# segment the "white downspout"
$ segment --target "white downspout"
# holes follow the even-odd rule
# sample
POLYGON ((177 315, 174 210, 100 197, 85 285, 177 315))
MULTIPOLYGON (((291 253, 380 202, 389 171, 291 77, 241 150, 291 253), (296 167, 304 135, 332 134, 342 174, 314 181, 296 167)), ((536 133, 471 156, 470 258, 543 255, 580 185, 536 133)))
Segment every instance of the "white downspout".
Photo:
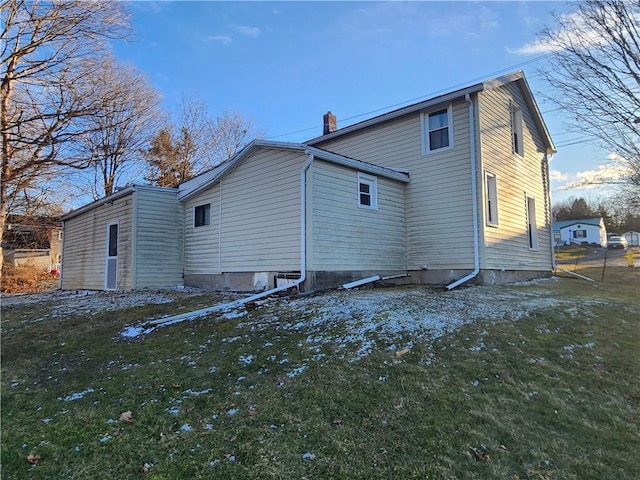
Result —
POLYGON ((549 219, 550 223, 549 226, 550 234, 551 256, 552 271, 555 273, 557 266, 555 256, 555 246, 554 248, 555 241, 553 227, 553 220, 552 207, 551 194, 549 172, 549 165, 552 159, 553 155, 552 154, 551 159, 548 154, 545 154, 545 162, 547 185, 545 185, 545 188, 548 193, 547 197, 548 201, 547 209, 548 207, 549 215, 549 219))
POLYGON ((469 107, 469 125, 470 131, 471 161, 472 195, 473 224, 474 236, 473 242, 474 250, 474 269, 471 273, 460 279, 448 285, 446 289, 451 290, 473 278, 479 273, 479 235, 478 218, 479 212, 477 194, 477 181, 476 162, 477 160, 475 134, 475 117, 474 106, 469 94, 467 92, 465 99, 469 107))
POLYGON ((217 311, 223 311, 246 304, 267 296, 271 294, 286 290, 299 285, 305 281, 306 277, 306 209, 307 205, 306 198, 306 172, 311 166, 314 160, 314 155, 308 152, 309 158, 302 169, 301 174, 301 265, 301 273, 300 277, 291 283, 240 299, 233 302, 220 304, 202 309, 173 316, 161 318, 147 322, 142 325, 149 325, 153 327, 166 326, 204 316, 217 311))

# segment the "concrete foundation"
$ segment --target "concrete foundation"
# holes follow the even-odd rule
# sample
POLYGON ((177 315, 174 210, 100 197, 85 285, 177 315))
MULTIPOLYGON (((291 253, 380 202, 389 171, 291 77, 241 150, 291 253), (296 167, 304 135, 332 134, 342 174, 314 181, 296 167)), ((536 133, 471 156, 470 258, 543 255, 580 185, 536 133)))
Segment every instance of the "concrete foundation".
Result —
MULTIPOLYGON (((409 276, 378 281, 374 283, 378 285, 438 285, 445 286, 469 274, 472 270, 437 270, 401 271, 308 271, 306 279, 299 291, 319 291, 328 289, 337 288, 346 283, 378 275, 382 277, 408 274, 409 276)), ((284 284, 283 279, 277 279, 278 272, 238 272, 234 273, 210 274, 186 274, 184 280, 184 285, 208 290, 219 291, 260 292, 284 284)), ((481 270, 478 275, 462 285, 499 285, 552 276, 552 271, 481 270)), ((296 278, 300 273, 290 272, 286 276, 296 278)))

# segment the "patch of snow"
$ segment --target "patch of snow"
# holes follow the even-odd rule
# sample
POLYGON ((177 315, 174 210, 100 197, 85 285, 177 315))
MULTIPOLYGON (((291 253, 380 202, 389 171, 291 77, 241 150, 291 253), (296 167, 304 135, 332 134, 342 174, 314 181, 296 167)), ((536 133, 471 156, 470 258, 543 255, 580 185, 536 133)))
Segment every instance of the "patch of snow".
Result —
POLYGON ((230 310, 222 314, 220 318, 227 320, 231 320, 233 319, 240 318, 247 315, 247 311, 245 310, 230 310))
POLYGON ((141 326, 135 327, 131 326, 127 326, 120 334, 123 338, 135 338, 142 335, 146 335, 154 330, 154 327, 146 328, 141 326))
POLYGON ((82 399, 86 394, 91 393, 95 391, 93 388, 90 387, 85 390, 81 392, 74 393, 63 398, 58 396, 58 400, 67 402, 82 399))
POLYGON ((305 371, 308 367, 306 364, 294 369, 291 371, 287 373, 287 375, 289 378, 293 378, 298 375, 299 375, 305 371))
POLYGON ((188 389, 185 391, 184 392, 185 394, 195 396, 199 396, 207 394, 213 391, 213 388, 209 388, 199 391, 193 391, 192 389, 188 389))
POLYGON ((239 357, 239 361, 244 364, 247 365, 251 364, 255 357, 254 355, 242 355, 239 357))

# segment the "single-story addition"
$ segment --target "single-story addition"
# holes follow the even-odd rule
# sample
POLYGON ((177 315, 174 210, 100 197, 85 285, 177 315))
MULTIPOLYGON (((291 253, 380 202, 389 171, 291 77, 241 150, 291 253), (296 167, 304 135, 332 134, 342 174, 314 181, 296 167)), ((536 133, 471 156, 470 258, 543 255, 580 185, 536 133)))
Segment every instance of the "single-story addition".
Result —
POLYGON ((120 190, 102 199, 70 212, 62 217, 63 229, 62 265, 60 283, 62 289, 126 290, 140 288, 156 288, 183 285, 183 240, 182 233, 183 209, 177 199, 177 189, 135 185, 120 190))
POLYGON ((606 248, 607 244, 607 232, 602 218, 586 218, 584 219, 559 221, 553 222, 554 242, 554 246, 576 244, 596 244, 606 248))
POLYGON ((151 271, 153 265, 140 261, 141 254, 160 263, 170 260, 171 268, 155 273, 156 286, 188 285, 217 290, 259 291, 293 283, 305 290, 318 290, 377 275, 415 284, 446 284, 450 289, 465 282, 498 283, 551 275, 553 259, 548 160, 555 149, 522 71, 482 82, 339 129, 334 114, 326 113, 323 135, 302 143, 254 140, 231 159, 173 189, 136 186, 114 194, 64 217, 65 240, 76 244, 64 249, 62 288, 138 288, 147 285, 139 277, 151 271), (155 228, 147 231, 150 244, 139 244, 140 227, 155 210, 142 207, 142 197, 151 193, 167 195, 163 211, 172 212, 150 222, 155 228), (115 240, 119 248, 115 267, 110 245, 115 240))

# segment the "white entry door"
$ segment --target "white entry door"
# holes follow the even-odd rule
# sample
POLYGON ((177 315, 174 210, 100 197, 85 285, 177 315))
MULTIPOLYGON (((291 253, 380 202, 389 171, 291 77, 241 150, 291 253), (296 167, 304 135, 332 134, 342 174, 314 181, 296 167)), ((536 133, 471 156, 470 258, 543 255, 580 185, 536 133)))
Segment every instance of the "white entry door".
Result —
POLYGON ((106 266, 105 279, 105 290, 116 290, 117 286, 118 253, 118 223, 114 223, 107 226, 107 232, 106 266))

